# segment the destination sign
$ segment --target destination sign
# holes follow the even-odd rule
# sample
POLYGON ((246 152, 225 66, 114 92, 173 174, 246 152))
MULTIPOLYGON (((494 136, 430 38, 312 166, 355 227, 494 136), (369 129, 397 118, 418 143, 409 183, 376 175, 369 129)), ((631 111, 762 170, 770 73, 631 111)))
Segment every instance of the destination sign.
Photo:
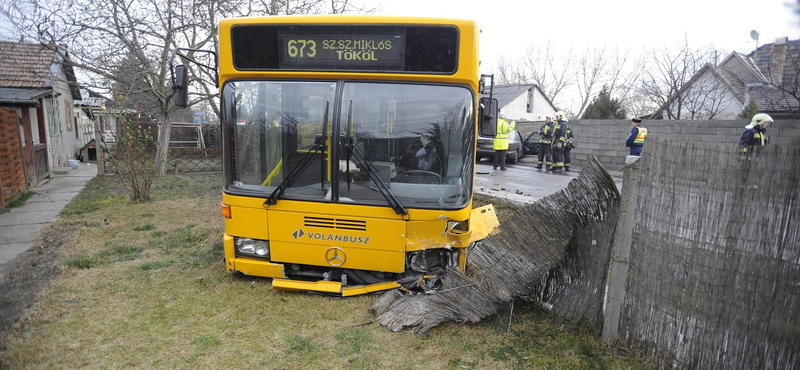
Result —
POLYGON ((459 52, 459 28, 452 26, 410 25, 347 25, 343 24, 325 25, 298 24, 294 25, 268 24, 244 24, 231 26, 231 56, 236 70, 267 71, 331 71, 398 73, 450 74, 457 71, 459 52))
POLYGON ((326 35, 280 35, 280 57, 282 69, 325 69, 348 70, 403 70, 405 61, 404 49, 405 51, 404 38, 399 34, 344 36, 333 37, 326 35))

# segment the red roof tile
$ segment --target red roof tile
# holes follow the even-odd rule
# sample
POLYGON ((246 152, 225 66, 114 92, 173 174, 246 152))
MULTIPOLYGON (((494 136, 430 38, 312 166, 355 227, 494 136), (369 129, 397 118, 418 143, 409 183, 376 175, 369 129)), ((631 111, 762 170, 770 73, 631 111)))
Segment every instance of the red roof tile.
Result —
POLYGON ((16 42, 0 41, 0 87, 15 87, 38 88, 51 87, 46 85, 46 81, 54 79, 50 75, 51 67, 56 58, 54 52, 38 44, 22 43, 16 42))

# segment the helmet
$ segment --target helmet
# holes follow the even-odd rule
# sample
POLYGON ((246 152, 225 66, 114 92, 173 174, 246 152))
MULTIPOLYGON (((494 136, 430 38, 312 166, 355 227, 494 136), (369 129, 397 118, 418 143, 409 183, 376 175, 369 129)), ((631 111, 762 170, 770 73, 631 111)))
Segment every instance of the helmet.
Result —
POLYGON ((565 113, 562 111, 557 111, 555 114, 556 118, 560 120, 564 118, 565 113))
POLYGON ((761 126, 765 123, 773 123, 773 119, 768 115, 763 113, 759 113, 754 116, 751 121, 751 124, 755 126, 761 126))

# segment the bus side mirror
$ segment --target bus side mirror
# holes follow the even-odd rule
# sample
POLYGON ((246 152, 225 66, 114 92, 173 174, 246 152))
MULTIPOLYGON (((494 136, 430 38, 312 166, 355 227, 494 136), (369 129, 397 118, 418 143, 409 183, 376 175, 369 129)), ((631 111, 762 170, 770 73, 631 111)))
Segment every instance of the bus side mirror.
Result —
POLYGON ((497 99, 484 97, 479 100, 479 134, 483 137, 496 137, 497 126, 498 104, 497 99))
POLYGON ((175 83, 173 87, 175 91, 175 107, 181 109, 186 108, 188 99, 188 84, 187 69, 185 65, 176 65, 175 68, 175 83))

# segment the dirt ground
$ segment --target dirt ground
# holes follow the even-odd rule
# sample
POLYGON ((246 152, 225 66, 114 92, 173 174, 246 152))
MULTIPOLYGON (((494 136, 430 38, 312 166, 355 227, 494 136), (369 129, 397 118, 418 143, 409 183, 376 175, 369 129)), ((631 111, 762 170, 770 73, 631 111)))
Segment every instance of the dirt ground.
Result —
MULTIPOLYGON (((54 223, 43 228, 40 234, 40 238, 29 250, 11 262, 15 265, 9 273, 5 284, 0 285, 0 341, 4 339, 11 330, 17 330, 24 326, 25 321, 23 315, 26 309, 32 306, 38 294, 47 283, 57 275, 61 267, 58 262, 58 257, 61 247, 66 244, 71 236, 70 230, 74 225, 67 223, 54 223)), ((0 343, 0 350, 5 350, 7 345, 0 343)))

